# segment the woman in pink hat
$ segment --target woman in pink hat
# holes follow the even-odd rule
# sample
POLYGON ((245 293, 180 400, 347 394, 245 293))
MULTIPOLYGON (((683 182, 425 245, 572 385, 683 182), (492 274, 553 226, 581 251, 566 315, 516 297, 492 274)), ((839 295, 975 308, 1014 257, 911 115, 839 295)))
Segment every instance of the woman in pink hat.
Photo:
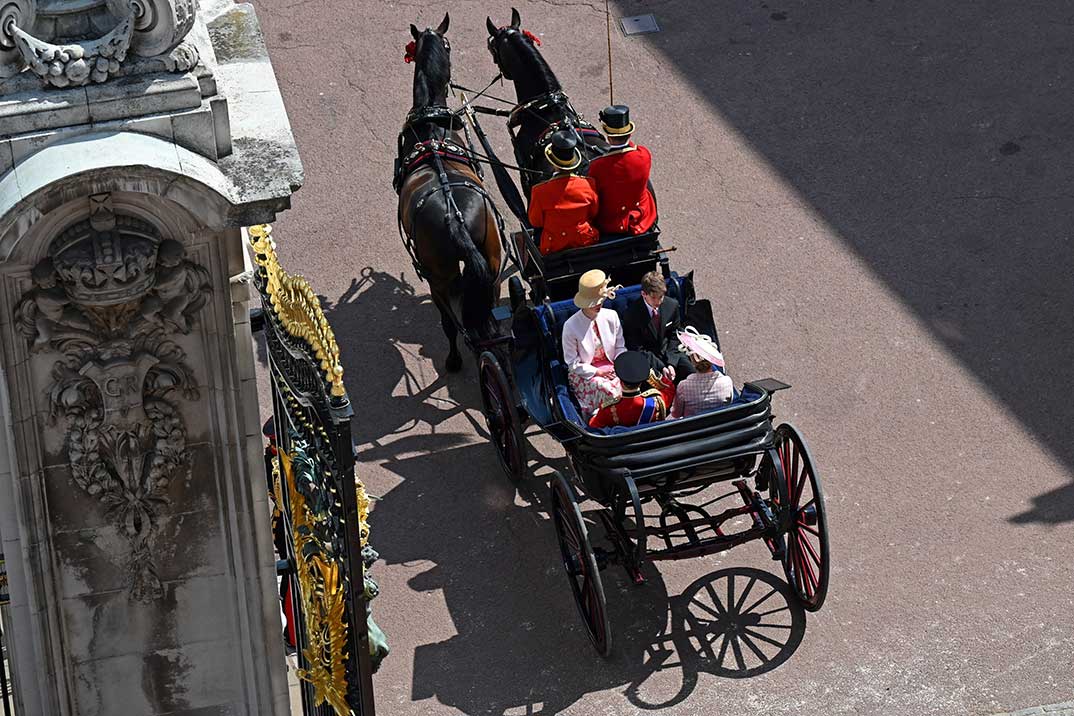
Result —
POLYGON ((734 388, 732 379, 724 373, 725 363, 722 355, 712 338, 699 332, 689 325, 686 329, 677 333, 681 347, 694 364, 696 371, 679 383, 669 418, 689 417, 725 405, 733 399, 734 388))

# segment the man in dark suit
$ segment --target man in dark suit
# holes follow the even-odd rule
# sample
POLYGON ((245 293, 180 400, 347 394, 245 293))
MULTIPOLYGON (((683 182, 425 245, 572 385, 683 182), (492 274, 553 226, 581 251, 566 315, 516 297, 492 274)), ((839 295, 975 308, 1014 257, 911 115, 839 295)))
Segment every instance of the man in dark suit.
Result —
POLYGON ((627 349, 645 352, 653 369, 658 375, 668 367, 674 368, 676 384, 694 371, 693 364, 682 350, 677 337, 677 331, 684 329, 679 316, 679 303, 674 299, 666 296, 666 284, 661 274, 655 270, 644 275, 641 282, 642 296, 628 306, 622 321, 625 341, 627 349))

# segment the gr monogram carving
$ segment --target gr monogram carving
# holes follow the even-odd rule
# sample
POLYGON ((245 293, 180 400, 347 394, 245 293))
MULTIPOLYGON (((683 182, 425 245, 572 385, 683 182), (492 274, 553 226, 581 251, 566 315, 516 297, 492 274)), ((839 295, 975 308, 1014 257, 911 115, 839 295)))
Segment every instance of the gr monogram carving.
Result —
POLYGON ((16 327, 35 353, 52 351, 61 354, 52 367, 48 390, 49 422, 65 424, 67 457, 75 484, 100 504, 131 545, 127 565, 132 596, 146 602, 164 595, 151 548, 168 497, 167 486, 189 469, 186 456, 186 429, 177 401, 198 399, 197 384, 184 352, 169 336, 188 333, 211 292, 209 272, 186 258, 184 246, 176 241, 162 238, 153 226, 136 218, 112 214, 110 202, 94 196, 92 218, 70 228, 51 243, 49 256, 32 269, 33 288, 26 292, 16 308, 16 327))

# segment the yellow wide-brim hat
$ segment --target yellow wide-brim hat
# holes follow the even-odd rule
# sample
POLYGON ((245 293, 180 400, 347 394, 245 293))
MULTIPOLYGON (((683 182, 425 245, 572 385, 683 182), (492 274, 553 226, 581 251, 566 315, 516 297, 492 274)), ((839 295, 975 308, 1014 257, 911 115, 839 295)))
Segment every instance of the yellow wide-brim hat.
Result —
POLYGON ((573 300, 575 305, 579 308, 591 308, 599 306, 604 300, 614 298, 620 286, 610 287, 610 280, 604 272, 598 269, 594 269, 584 273, 579 279, 578 290, 573 300))

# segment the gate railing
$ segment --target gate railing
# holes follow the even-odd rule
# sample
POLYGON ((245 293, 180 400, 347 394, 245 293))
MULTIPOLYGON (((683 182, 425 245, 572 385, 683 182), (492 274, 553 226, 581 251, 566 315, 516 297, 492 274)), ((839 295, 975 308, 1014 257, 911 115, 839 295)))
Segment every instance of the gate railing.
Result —
POLYGON ((9 603, 9 595, 6 565, 3 554, 0 554, 0 700, 3 710, 3 716, 14 716, 13 702, 15 699, 10 664, 9 650, 4 630, 7 614, 5 613, 9 603))
POLYGON ((370 618, 369 603, 377 589, 365 571, 377 556, 368 543, 368 498, 354 471, 355 459, 350 424, 353 413, 344 385, 338 346, 315 292, 303 277, 288 275, 280 266, 268 225, 248 228, 256 269, 252 280, 261 297, 264 333, 269 356, 277 456, 273 463, 273 491, 286 531, 288 573, 283 577, 291 580, 291 612, 294 616, 303 709, 305 716, 375 716, 371 675, 387 650, 382 636, 370 618))

